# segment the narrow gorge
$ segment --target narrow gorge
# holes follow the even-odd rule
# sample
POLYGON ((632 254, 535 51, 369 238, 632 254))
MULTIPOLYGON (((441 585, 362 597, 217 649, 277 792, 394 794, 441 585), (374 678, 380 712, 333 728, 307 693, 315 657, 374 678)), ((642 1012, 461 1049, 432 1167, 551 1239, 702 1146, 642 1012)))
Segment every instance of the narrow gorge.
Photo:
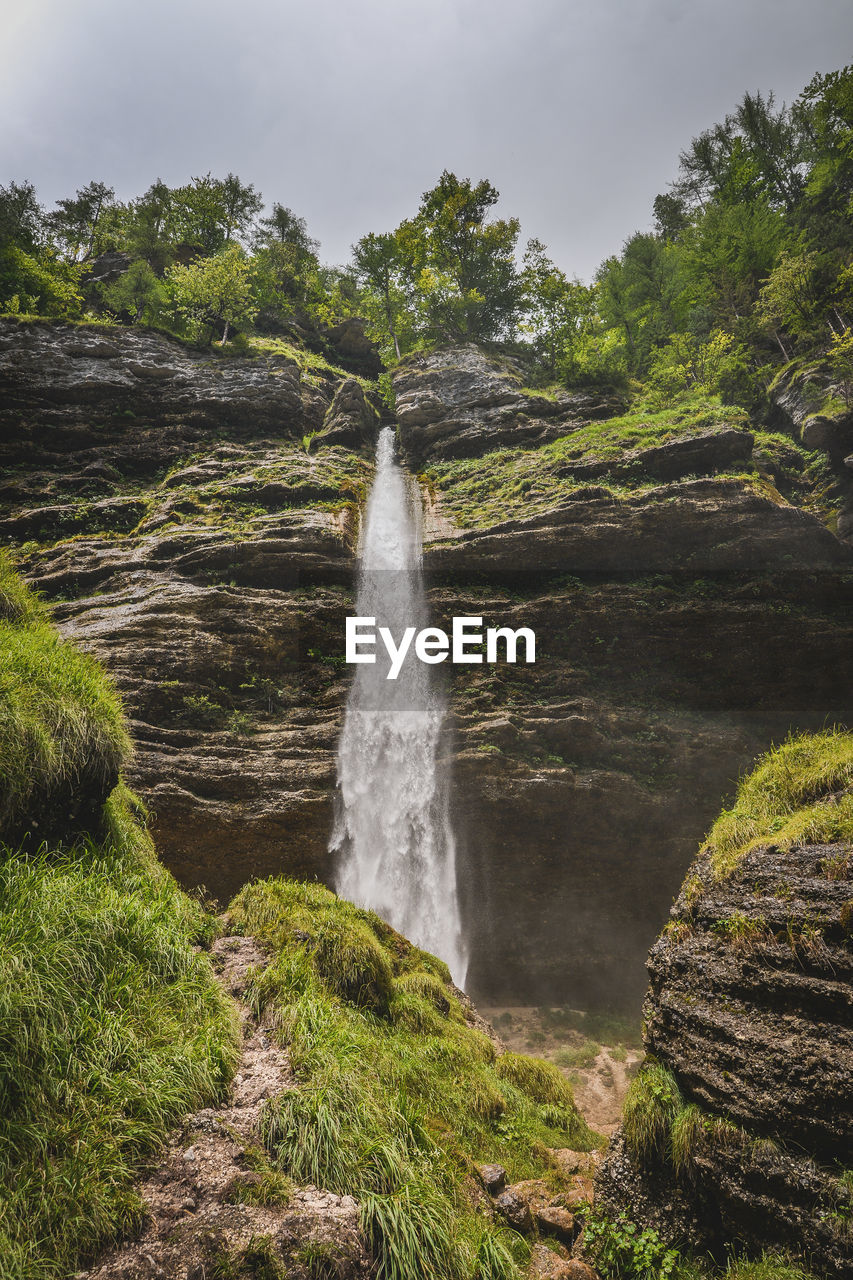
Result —
MULTIPOLYGON (((470 993, 492 1005, 548 1004, 638 1011, 645 984, 644 961, 700 840, 742 771, 774 741, 851 717, 851 547, 826 528, 815 506, 822 481, 799 437, 793 389, 781 400, 776 434, 756 432, 740 410, 707 405, 645 421, 610 394, 526 391, 513 363, 469 344, 406 358, 393 375, 400 449, 424 496, 423 567, 433 622, 477 614, 493 625, 531 626, 538 637, 537 663, 449 670, 446 746, 470 993)), ((332 884, 336 756, 351 673, 343 661, 344 618, 353 612, 360 515, 372 479, 377 433, 393 417, 370 380, 272 342, 256 358, 206 358, 154 333, 0 321, 4 468, 2 533, 64 632, 105 661, 128 705, 137 750, 129 778, 152 808, 160 854, 185 886, 200 886, 224 903, 248 879, 281 871, 332 884)), ((354 334, 341 359, 366 359, 354 334)))

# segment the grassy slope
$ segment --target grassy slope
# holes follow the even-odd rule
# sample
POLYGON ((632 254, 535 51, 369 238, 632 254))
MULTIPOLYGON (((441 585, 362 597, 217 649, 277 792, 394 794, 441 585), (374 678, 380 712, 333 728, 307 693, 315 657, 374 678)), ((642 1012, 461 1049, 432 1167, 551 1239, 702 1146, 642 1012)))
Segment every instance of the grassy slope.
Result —
POLYGON ((131 748, 118 700, 97 662, 62 642, 36 602, 4 558, 0 556, 0 838, 9 839, 45 822, 53 808, 68 807, 73 796, 85 792, 88 800, 104 800, 131 748))
MULTIPOLYGON (((502 520, 534 515, 589 489, 590 484, 622 497, 660 486, 660 480, 644 472, 641 458, 634 462, 625 455, 718 428, 750 426, 744 409, 722 405, 717 398, 693 394, 662 410, 635 409, 604 422, 596 422, 538 448, 504 448, 477 458, 431 464, 423 477, 441 495, 442 511, 463 527, 483 528, 502 520), (610 469, 592 479, 572 475, 572 466, 592 462, 607 463, 610 469)), ((829 519, 831 512, 822 505, 821 490, 830 480, 824 456, 808 452, 785 435, 754 430, 755 449, 777 468, 783 497, 801 505, 810 506, 829 519)), ((766 490, 756 467, 746 462, 723 473, 739 475, 746 482, 766 490)))
POLYGON ((474 1161, 504 1163, 511 1178, 555 1177, 547 1147, 588 1147, 597 1141, 576 1110, 568 1082, 553 1065, 514 1054, 498 1055, 486 1035, 467 1025, 443 963, 413 947, 376 916, 340 900, 321 886, 274 880, 245 887, 230 907, 234 927, 259 937, 274 949, 274 962, 255 983, 253 1000, 273 1011, 300 1084, 266 1113, 265 1142, 286 1175, 359 1198, 363 1226, 380 1260, 380 1275, 395 1280, 514 1276, 522 1240, 496 1229, 474 1209, 474 1161))
POLYGON ((720 815, 708 835, 714 872, 721 877, 734 870, 749 850, 771 843, 784 848, 807 843, 853 842, 853 734, 835 728, 820 734, 795 736, 760 759, 754 771, 740 782, 733 807, 720 815))
POLYGON ((182 1114, 220 1095, 236 1060, 238 1044, 233 1016, 205 958, 192 948, 210 930, 210 921, 157 863, 141 806, 121 783, 103 800, 129 746, 116 695, 96 663, 60 641, 23 585, 3 566, 0 587, 0 767, 4 798, 0 840, 21 829, 21 821, 88 786, 97 800, 91 832, 77 832, 70 844, 29 845, 26 852, 0 844, 0 1279, 33 1280, 63 1275, 103 1244, 133 1226, 140 1211, 133 1184, 137 1160, 157 1147, 182 1114))

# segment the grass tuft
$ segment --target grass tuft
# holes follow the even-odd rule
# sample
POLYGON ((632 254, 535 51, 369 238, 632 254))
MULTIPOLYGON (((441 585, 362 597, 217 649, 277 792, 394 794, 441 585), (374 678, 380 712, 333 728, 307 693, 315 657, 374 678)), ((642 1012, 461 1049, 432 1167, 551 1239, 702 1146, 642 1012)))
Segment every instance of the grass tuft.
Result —
POLYGON ((624 1103, 622 1121, 624 1135, 629 1148, 638 1158, 648 1161, 667 1159, 670 1133, 673 1122, 683 1106, 682 1094, 672 1073, 658 1063, 647 1060, 629 1087, 624 1103))
POLYGON ((21 580, 1 561, 0 566, 0 838, 14 844, 31 832, 40 839, 68 832, 70 814, 79 816, 78 829, 95 815, 119 779, 119 771, 132 750, 117 696, 100 664, 61 639, 21 580))
POLYGON ((828 843, 853 840, 853 734, 836 728, 819 734, 790 737, 784 744, 763 756, 754 770, 739 785, 734 805, 717 819, 707 837, 714 873, 721 878, 733 872, 749 850, 771 844, 784 849, 807 843, 828 843))
POLYGON ((277 1168, 291 1178, 355 1196, 361 1203, 364 1228, 377 1251, 378 1275, 418 1280, 454 1280, 471 1275, 517 1277, 518 1265, 496 1225, 484 1223, 467 1191, 474 1163, 503 1163, 512 1179, 546 1176, 550 1168, 547 1147, 597 1145, 575 1108, 569 1085, 554 1067, 512 1055, 497 1055, 490 1038, 466 1024, 444 965, 410 945, 390 927, 319 886, 274 880, 245 887, 230 908, 234 925, 268 943, 275 953, 268 969, 253 979, 250 999, 273 1020, 289 1053, 298 1085, 267 1106, 262 1119, 263 1139, 277 1168), (321 959, 317 938, 353 934, 380 947, 392 986, 387 1006, 355 1000, 321 959))

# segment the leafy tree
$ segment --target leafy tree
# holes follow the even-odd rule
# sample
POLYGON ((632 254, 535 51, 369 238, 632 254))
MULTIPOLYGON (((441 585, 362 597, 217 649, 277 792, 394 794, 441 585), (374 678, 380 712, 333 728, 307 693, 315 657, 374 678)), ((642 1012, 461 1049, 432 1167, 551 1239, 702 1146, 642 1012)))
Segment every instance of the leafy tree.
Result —
POLYGON ((131 202, 127 213, 124 248, 136 258, 144 259, 155 273, 161 274, 174 257, 173 230, 171 224, 174 205, 173 193, 159 177, 144 194, 131 202))
POLYGON ((25 181, 20 184, 12 182, 6 187, 0 186, 0 245, 14 244, 31 253, 43 241, 44 231, 44 213, 37 199, 35 189, 32 183, 25 181))
POLYGON ((230 173, 218 184, 222 209, 222 221, 226 244, 235 238, 243 238, 248 235, 252 221, 263 206, 263 197, 255 191, 253 184, 243 184, 236 175, 230 173))
POLYGON ((232 242, 217 255, 207 258, 200 258, 186 266, 174 265, 167 270, 167 277, 178 312, 185 317, 196 330, 209 329, 208 342, 212 341, 215 332, 222 326, 221 346, 226 344, 231 326, 251 320, 256 312, 251 286, 251 264, 240 246, 232 242))
POLYGON ((551 377, 555 376, 559 367, 571 364, 583 337, 589 330, 593 320, 596 291, 577 280, 569 280, 547 255, 545 244, 533 238, 527 243, 522 274, 526 320, 525 328, 533 335, 534 351, 551 377))
POLYGON ((830 344, 829 353, 829 364, 833 375, 837 380, 838 389, 848 409, 853 405, 853 329, 848 327, 841 334, 834 334, 830 344))
POLYGON ((193 177, 190 183, 171 191, 169 223, 173 238, 205 256, 216 254, 230 241, 247 237, 252 219, 262 206, 262 199, 251 184, 243 184, 236 175, 230 174, 223 180, 214 178, 208 173, 202 177, 193 177))
POLYGON ((47 215, 46 222, 66 260, 73 263, 87 260, 99 252, 98 233, 105 211, 113 201, 114 189, 101 182, 93 181, 83 188, 77 190, 75 197, 58 200, 56 209, 47 215))
POLYGON ((475 185, 445 170, 434 188, 424 193, 417 217, 402 224, 394 233, 401 264, 401 278, 422 331, 427 338, 492 340, 511 335, 522 304, 522 285, 514 255, 519 232, 518 219, 489 221, 489 213, 499 199, 499 192, 485 179, 475 185))
POLYGON ((113 312, 129 314, 135 323, 139 323, 144 319, 151 321, 155 319, 166 299, 166 291, 164 285, 144 259, 135 259, 117 281, 103 289, 103 300, 113 312))
POLYGON ((376 329, 387 334, 393 346, 395 356, 399 360, 401 353, 399 330, 405 324, 406 296, 399 283, 402 261, 397 240, 393 234, 371 234, 363 237, 353 248, 353 261, 356 274, 364 293, 363 300, 376 329))
POLYGON ((689 333, 673 333, 668 343, 654 353, 648 378, 649 402, 663 406, 671 403, 686 392, 697 391, 729 397, 727 393, 739 389, 751 378, 750 353, 745 345, 736 341, 730 334, 718 329, 713 331, 704 341, 689 333))
POLYGON ((256 267, 256 292, 262 306, 289 311, 296 307, 307 311, 317 302, 320 294, 320 264, 317 256, 318 242, 309 236, 306 221, 281 204, 274 202, 271 215, 259 220, 253 241, 256 267))

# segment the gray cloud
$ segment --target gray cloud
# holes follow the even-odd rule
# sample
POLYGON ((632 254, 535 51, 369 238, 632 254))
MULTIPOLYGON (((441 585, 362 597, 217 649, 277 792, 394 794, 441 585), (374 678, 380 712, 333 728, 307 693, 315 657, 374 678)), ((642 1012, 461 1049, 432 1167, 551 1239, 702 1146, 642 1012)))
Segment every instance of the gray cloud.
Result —
POLYGON ((678 153, 696 133, 724 116, 746 89, 772 89, 789 102, 815 72, 840 67, 853 35, 851 0, 635 0, 318 0, 312 4, 281 0, 44 0, 4 0, 4 75, 0 90, 0 181, 30 177, 48 204, 95 177, 111 183, 123 199, 140 192, 159 176, 173 185, 199 173, 233 171, 304 216, 328 261, 345 261, 351 243, 366 231, 389 229, 410 213, 444 166, 473 178, 488 176, 502 192, 501 212, 520 216, 524 235, 543 238, 564 270, 586 276, 636 228, 650 225, 652 199, 675 174, 678 153))

